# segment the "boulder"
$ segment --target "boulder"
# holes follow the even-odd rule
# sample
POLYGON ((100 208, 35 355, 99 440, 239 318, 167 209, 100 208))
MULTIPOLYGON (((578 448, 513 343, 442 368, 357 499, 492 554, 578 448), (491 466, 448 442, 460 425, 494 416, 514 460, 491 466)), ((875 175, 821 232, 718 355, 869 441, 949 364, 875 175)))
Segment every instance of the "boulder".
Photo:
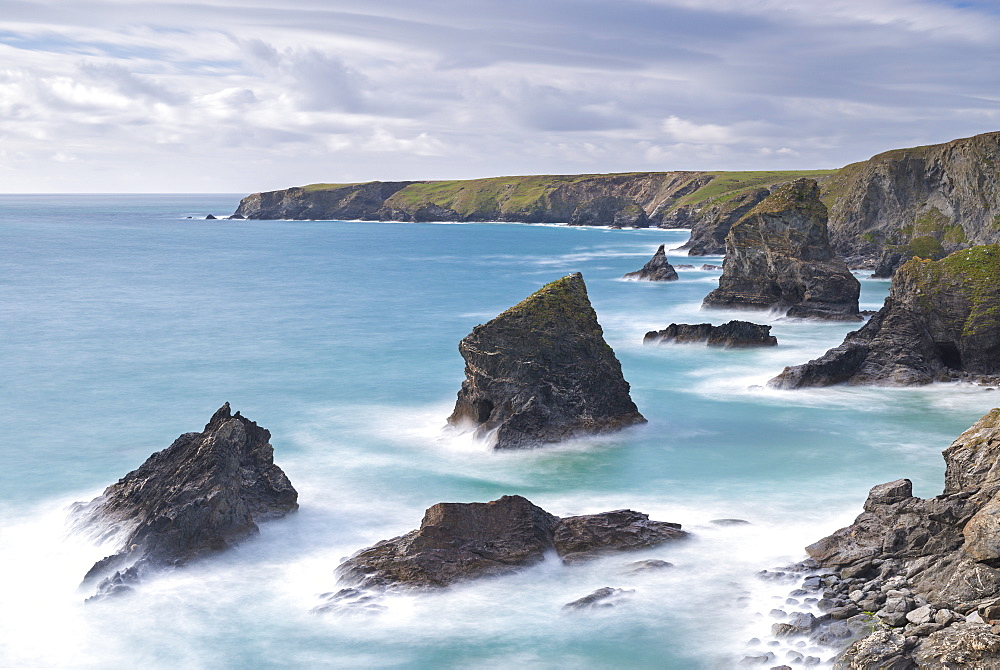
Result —
POLYGON ((651 260, 646 263, 640 270, 625 274, 623 278, 626 279, 650 281, 671 281, 679 278, 675 269, 669 262, 665 253, 665 245, 661 244, 658 248, 651 260))
POLYGON ((438 588, 475 578, 506 575, 543 561, 546 553, 553 551, 565 561, 571 563, 611 553, 646 548, 687 537, 678 524, 650 521, 647 515, 628 510, 560 519, 516 494, 485 503, 438 503, 427 510, 419 529, 360 551, 337 567, 337 574, 344 586, 380 590, 394 587, 415 588, 438 588))
POLYGON ((547 285, 486 324, 477 326, 459 343, 459 350, 466 362, 465 378, 448 424, 461 429, 473 429, 477 437, 492 440, 495 449, 527 448, 575 437, 614 431, 646 421, 633 403, 618 360, 606 341, 589 300, 581 273, 574 273, 547 285))
POLYGON ((777 338, 770 335, 771 326, 755 324, 747 321, 733 320, 719 326, 708 324, 671 324, 664 330, 647 332, 643 340, 643 344, 666 343, 705 343, 709 346, 740 348, 777 345, 777 338))
POLYGON ((719 287, 705 298, 703 305, 709 307, 764 309, 777 309, 791 316, 843 320, 860 320, 858 304, 860 285, 843 260, 835 256, 830 246, 827 230, 827 209, 820 199, 817 183, 810 179, 798 179, 777 189, 734 224, 726 237, 726 255, 719 287))
POLYGON ((74 520, 78 529, 117 542, 118 551, 96 563, 86 575, 84 584, 97 584, 97 595, 102 596, 124 591, 151 570, 178 566, 207 555, 222 551, 259 532, 257 522, 282 516, 298 508, 297 493, 282 470, 274 463, 269 431, 237 413, 232 415, 228 402, 215 413, 202 433, 184 433, 168 448, 155 454, 91 502, 74 505, 74 520))
POLYGON ((911 259, 897 271, 885 305, 862 328, 847 335, 843 343, 820 357, 802 365, 789 367, 768 383, 771 387, 787 389, 836 384, 905 386, 927 384, 937 380, 1000 377, 1000 245, 984 245, 956 252, 939 261, 911 259))

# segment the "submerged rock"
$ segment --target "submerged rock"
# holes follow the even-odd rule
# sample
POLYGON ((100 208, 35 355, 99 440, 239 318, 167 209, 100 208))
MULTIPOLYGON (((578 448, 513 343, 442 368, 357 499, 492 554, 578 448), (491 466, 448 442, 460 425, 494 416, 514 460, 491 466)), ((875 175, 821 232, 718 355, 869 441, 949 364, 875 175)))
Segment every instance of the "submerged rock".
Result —
POLYGON ((603 587, 583 597, 564 605, 563 610, 578 610, 604 608, 614 607, 622 598, 633 593, 635 591, 609 587, 603 587))
POLYGON ((658 248, 651 260, 646 263, 640 270, 625 274, 623 278, 628 279, 651 281, 668 281, 677 280, 679 277, 675 269, 669 262, 665 253, 665 245, 661 244, 658 248))
POLYGON ((777 345, 777 338, 770 335, 771 326, 737 320, 733 320, 719 326, 708 324, 671 324, 664 330, 647 332, 643 340, 643 344, 650 344, 671 342, 680 343, 697 343, 704 342, 709 346, 739 348, 777 345))
POLYGON ((789 389, 845 383, 855 385, 921 385, 937 380, 958 379, 971 375, 993 377, 1000 376, 1000 245, 984 245, 957 252, 939 261, 910 260, 896 272, 889 296, 881 310, 862 328, 847 335, 843 343, 820 357, 802 365, 789 367, 768 383, 775 388, 789 389))
POLYGON ((124 591, 151 570, 182 565, 194 559, 227 549, 242 540, 258 533, 258 521, 282 516, 298 507, 297 493, 282 470, 274 463, 269 431, 236 413, 232 416, 228 402, 217 411, 201 433, 184 433, 168 448, 155 454, 88 504, 76 504, 74 511, 77 528, 118 541, 119 551, 97 562, 84 578, 84 584, 96 584, 99 597, 124 591))
POLYGON ((1000 667, 1000 636, 988 623, 1000 617, 1000 525, 997 521, 1000 498, 1000 409, 991 410, 943 452, 947 467, 943 494, 926 500, 913 496, 910 480, 902 479, 873 487, 861 515, 850 525, 806 548, 820 568, 837 570, 837 574, 824 578, 824 598, 833 604, 844 603, 830 612, 853 608, 875 612, 874 633, 849 647, 836 667, 853 668, 882 667, 1000 667), (884 625, 899 627, 895 630, 883 629, 884 625))
POLYGON ((459 350, 466 362, 465 377, 449 425, 474 428, 477 437, 494 439, 494 449, 533 447, 578 436, 610 432, 646 421, 629 396, 629 388, 613 350, 605 341, 580 272, 552 282, 486 324, 477 326, 459 343, 459 350))
POLYGON ((780 309, 790 316, 843 320, 860 320, 858 305, 860 285, 843 260, 834 255, 828 239, 826 207, 819 198, 819 188, 814 180, 798 179, 777 189, 732 226, 726 238, 726 255, 719 287, 706 297, 703 304, 708 307, 780 309))
POLYGON ((560 519, 516 494, 486 503, 439 503, 427 509, 420 528, 405 535, 378 543, 355 554, 337 568, 339 579, 347 586, 380 590, 391 587, 440 587, 475 578, 509 574, 542 561, 546 552, 555 551, 564 561, 573 562, 613 552, 641 549, 684 538, 688 535, 676 524, 648 520, 648 515, 628 510, 560 519))

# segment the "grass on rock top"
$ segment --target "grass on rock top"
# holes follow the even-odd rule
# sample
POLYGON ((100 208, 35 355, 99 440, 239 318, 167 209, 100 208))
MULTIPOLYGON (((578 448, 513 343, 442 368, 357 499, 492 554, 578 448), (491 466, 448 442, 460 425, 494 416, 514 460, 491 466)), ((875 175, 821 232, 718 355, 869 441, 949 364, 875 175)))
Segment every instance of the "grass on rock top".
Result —
POLYGON ((954 290, 950 287, 960 287, 970 300, 970 313, 963 326, 963 336, 973 336, 985 326, 1000 327, 1000 244, 976 246, 955 252, 938 261, 915 258, 903 265, 898 272, 908 273, 915 276, 924 299, 920 304, 927 309, 934 309, 934 302, 929 298, 943 291, 954 290))

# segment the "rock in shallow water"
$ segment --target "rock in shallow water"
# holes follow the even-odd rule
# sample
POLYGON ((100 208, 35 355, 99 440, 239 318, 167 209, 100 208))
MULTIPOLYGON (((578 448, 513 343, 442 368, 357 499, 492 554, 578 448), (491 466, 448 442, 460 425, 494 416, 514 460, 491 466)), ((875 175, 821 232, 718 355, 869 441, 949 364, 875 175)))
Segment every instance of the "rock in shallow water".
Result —
POLYGON ((669 262, 665 253, 665 245, 661 244, 658 248, 651 260, 646 263, 643 268, 637 271, 625 274, 623 278, 627 279, 649 281, 671 281, 680 279, 675 269, 669 262))
POLYGON ((687 537, 678 524, 650 521, 646 515, 628 509, 600 514, 558 518, 520 496, 504 496, 489 503, 440 503, 428 508, 419 529, 362 550, 340 565, 336 572, 343 584, 364 588, 384 589, 390 587, 441 587, 474 578, 509 574, 542 561, 546 552, 553 551, 570 563, 612 552, 645 548, 687 537))
POLYGON ((588 595, 566 604, 563 607, 564 610, 578 610, 604 608, 614 607, 622 598, 633 593, 635 591, 609 587, 604 587, 595 591, 588 595))
POLYGON ((472 427, 478 437, 493 439, 495 449, 526 448, 580 436, 611 432, 646 421, 630 398, 629 387, 622 374, 620 364, 604 337, 586 290, 582 275, 574 273, 547 285, 486 324, 477 326, 459 343, 459 350, 466 362, 466 376, 448 424, 459 428, 472 427))
POLYGON ((719 326, 715 326, 708 323, 700 324, 671 324, 664 330, 647 332, 643 340, 643 344, 668 343, 705 343, 709 346, 733 348, 742 348, 778 345, 776 337, 770 335, 771 325, 761 325, 739 320, 733 320, 719 326))
POLYGON ((269 431, 236 413, 226 404, 217 411, 201 433, 184 433, 168 448, 155 454, 91 502, 74 506, 75 526, 91 534, 115 538, 122 549, 96 563, 83 579, 85 584, 97 583, 97 596, 125 592, 151 570, 182 565, 193 559, 221 551, 258 532, 258 521, 282 516, 298 507, 297 493, 282 470, 274 463, 269 431))

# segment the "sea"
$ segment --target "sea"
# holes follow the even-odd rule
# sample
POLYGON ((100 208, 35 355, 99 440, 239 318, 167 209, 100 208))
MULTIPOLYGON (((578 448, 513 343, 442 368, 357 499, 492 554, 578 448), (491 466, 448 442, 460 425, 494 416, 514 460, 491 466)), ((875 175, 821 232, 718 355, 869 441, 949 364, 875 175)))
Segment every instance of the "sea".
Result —
MULTIPOLYGON (((827 666, 832 651, 769 636, 792 585, 762 580, 758 573, 805 559, 804 547, 854 520, 872 486, 907 476, 920 497, 942 492, 944 448, 999 401, 995 393, 976 385, 774 391, 766 380, 835 346, 858 324, 789 320, 775 314, 701 310, 701 300, 719 282, 721 257, 690 257, 679 250, 689 231, 512 224, 205 220, 233 212, 240 195, 0 195, 0 416, 3 422, 0 456, 0 666, 92 668, 736 668, 745 656, 773 652, 774 664, 800 668, 811 655, 827 666), (300 493, 298 512, 261 525, 261 534, 224 553, 148 579, 131 596, 87 604, 79 583, 93 562, 114 550, 71 530, 71 503, 89 500, 185 432, 199 431, 224 402, 271 431, 275 459, 300 493), (466 334, 550 281, 581 271, 607 340, 616 353, 646 424, 617 433, 530 450, 494 453, 484 443, 443 430, 464 375, 457 344, 466 334), (690 540, 568 567, 551 558, 514 576, 474 581, 437 592, 390 595, 376 614, 312 613, 338 585, 333 571, 345 556, 418 527, 426 507, 438 502, 487 501, 515 493, 560 516, 629 508, 684 526, 690 540), (735 317, 770 324, 779 344, 767 349, 727 350, 695 345, 643 345, 643 334, 676 323, 722 323, 735 317), (623 281, 622 274, 640 268, 663 243, 681 278, 667 283, 623 281), (605 586, 629 591, 612 607, 568 612, 562 606, 605 586), (673 567, 632 575, 626 566, 642 558, 668 561, 673 567)), ((890 285, 860 272, 862 309, 879 309, 890 285)))

